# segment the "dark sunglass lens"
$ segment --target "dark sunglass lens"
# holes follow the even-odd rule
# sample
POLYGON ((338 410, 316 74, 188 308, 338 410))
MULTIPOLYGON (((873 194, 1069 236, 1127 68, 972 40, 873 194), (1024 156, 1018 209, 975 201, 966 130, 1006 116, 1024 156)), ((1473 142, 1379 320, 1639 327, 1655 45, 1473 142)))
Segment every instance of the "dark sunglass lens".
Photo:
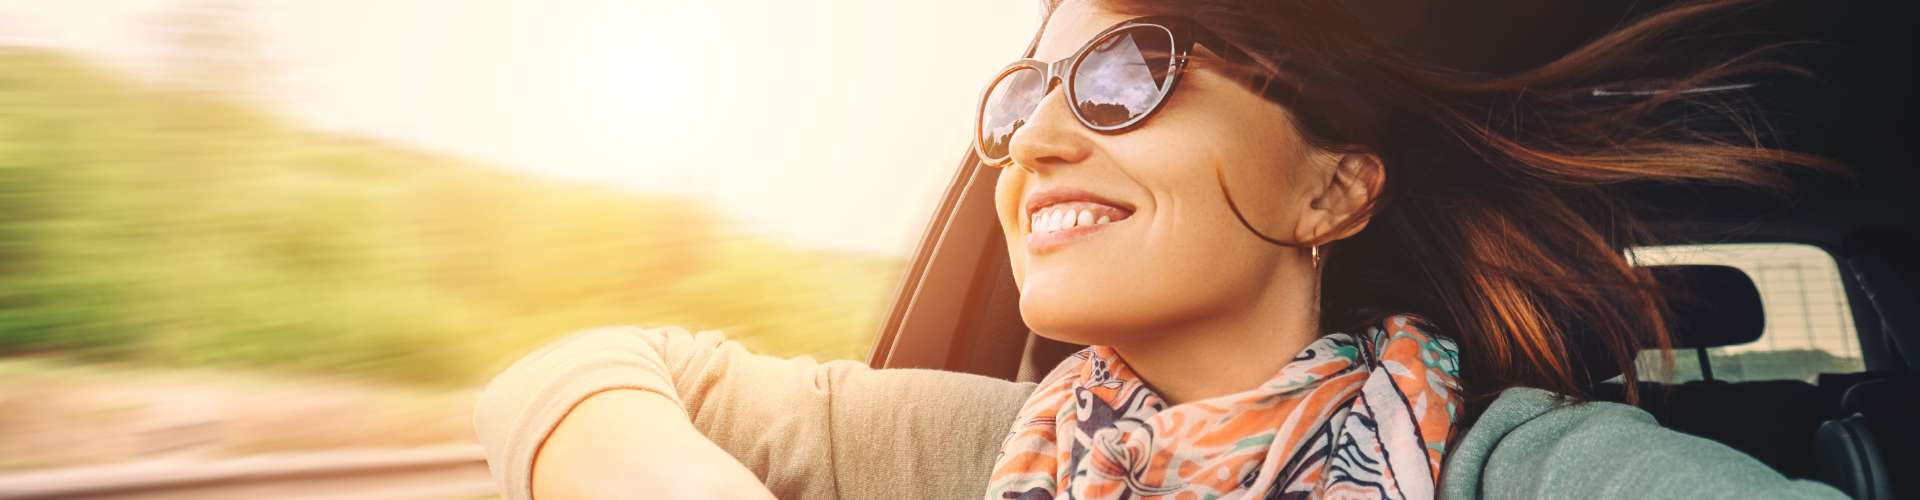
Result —
POLYGON ((1102 127, 1115 127, 1126 123, 1146 113, 1162 98, 1173 68, 1172 37, 1164 28, 1143 26, 1111 34, 1086 54, 1075 70, 1072 83, 1079 115, 1091 124, 1102 127))
POLYGON ((1043 75, 1037 70, 1030 68, 1021 68, 1001 77, 988 93, 982 105, 980 121, 979 153, 983 160, 996 161, 1007 158, 1010 153, 1009 143, 1013 134, 1033 113, 1044 96, 1043 75))

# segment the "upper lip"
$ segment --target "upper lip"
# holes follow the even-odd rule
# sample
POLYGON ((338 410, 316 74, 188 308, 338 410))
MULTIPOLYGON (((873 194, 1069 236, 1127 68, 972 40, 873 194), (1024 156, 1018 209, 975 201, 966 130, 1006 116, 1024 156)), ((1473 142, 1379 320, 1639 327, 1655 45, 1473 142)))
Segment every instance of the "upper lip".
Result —
POLYGON ((1105 205, 1132 212, 1134 207, 1105 198, 1084 190, 1066 187, 1058 187, 1032 193, 1027 196, 1025 204, 1025 213, 1030 215, 1043 208, 1062 203, 1080 201, 1105 205))

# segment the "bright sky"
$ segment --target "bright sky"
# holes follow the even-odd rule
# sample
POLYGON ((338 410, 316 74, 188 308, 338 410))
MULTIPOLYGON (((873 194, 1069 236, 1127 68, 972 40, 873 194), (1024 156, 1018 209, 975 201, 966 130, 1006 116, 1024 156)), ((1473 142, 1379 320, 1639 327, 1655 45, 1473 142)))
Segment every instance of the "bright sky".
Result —
MULTIPOLYGON (((1038 24, 1038 0, 905 1, 901 0, 256 0, 227 2, 246 7, 272 71, 271 101, 312 127, 378 137, 551 177, 702 196, 759 230, 774 232, 813 246, 907 255, 968 143, 976 94, 994 71, 1019 56, 1038 24)), ((0 43, 65 47, 130 69, 152 64, 154 18, 192 0, 0 0, 0 43)))

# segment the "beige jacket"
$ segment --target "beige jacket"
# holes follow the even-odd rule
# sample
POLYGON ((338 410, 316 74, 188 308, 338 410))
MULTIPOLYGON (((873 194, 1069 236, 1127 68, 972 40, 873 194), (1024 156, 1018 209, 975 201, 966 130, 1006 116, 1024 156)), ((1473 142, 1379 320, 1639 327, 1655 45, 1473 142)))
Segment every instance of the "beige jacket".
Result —
POLYGON ((529 500, 532 461, 540 445, 571 408, 593 394, 613 389, 637 389, 659 393, 683 406, 697 429, 743 463, 781 499, 978 499, 983 495, 992 464, 1018 410, 1035 385, 959 373, 924 370, 874 370, 853 360, 818 363, 806 357, 790 360, 754 355, 715 331, 691 335, 679 328, 614 327, 581 332, 545 347, 519 361, 492 382, 478 403, 473 421, 503 498, 529 500))
MULTIPOLYGON (((1018 410, 1035 385, 956 373, 920 370, 872 370, 855 361, 816 363, 808 359, 785 360, 753 355, 713 331, 694 336, 676 328, 645 330, 628 327, 593 330, 566 338, 519 361, 494 381, 476 406, 475 425, 503 498, 529 500, 532 458, 543 440, 572 407, 594 393, 614 389, 638 389, 661 393, 686 409, 695 427, 753 471, 781 499, 981 499, 997 452, 1018 410)), ((1811 480, 1789 480, 1755 459, 1716 442, 1662 428, 1649 413, 1612 402, 1573 404, 1544 390, 1521 388, 1504 391, 1472 427, 1450 445, 1437 496, 1448 499, 1800 499, 1846 500, 1845 493, 1811 480)))

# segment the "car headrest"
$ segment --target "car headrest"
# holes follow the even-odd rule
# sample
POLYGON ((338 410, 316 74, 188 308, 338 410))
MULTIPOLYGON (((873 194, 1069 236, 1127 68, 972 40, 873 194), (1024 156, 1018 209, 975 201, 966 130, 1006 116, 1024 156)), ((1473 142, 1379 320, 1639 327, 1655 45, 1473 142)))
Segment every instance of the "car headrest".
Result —
POLYGON ((1702 348, 1738 345, 1757 341, 1765 329, 1765 316, 1760 294, 1753 281, 1742 271, 1734 267, 1714 265, 1674 265, 1670 266, 1650 266, 1650 270, 1666 289, 1668 304, 1674 316, 1671 328, 1675 348, 1702 348))
MULTIPOLYGON (((1736 345, 1757 341, 1764 329, 1764 312, 1758 290, 1751 279, 1737 268, 1715 265, 1662 265, 1648 267, 1664 289, 1674 321, 1669 325, 1675 349, 1736 345)), ((1609 379, 1620 374, 1620 370, 1605 345, 1583 324, 1574 324, 1569 327, 1571 357, 1574 364, 1577 382, 1585 385, 1609 379)))

